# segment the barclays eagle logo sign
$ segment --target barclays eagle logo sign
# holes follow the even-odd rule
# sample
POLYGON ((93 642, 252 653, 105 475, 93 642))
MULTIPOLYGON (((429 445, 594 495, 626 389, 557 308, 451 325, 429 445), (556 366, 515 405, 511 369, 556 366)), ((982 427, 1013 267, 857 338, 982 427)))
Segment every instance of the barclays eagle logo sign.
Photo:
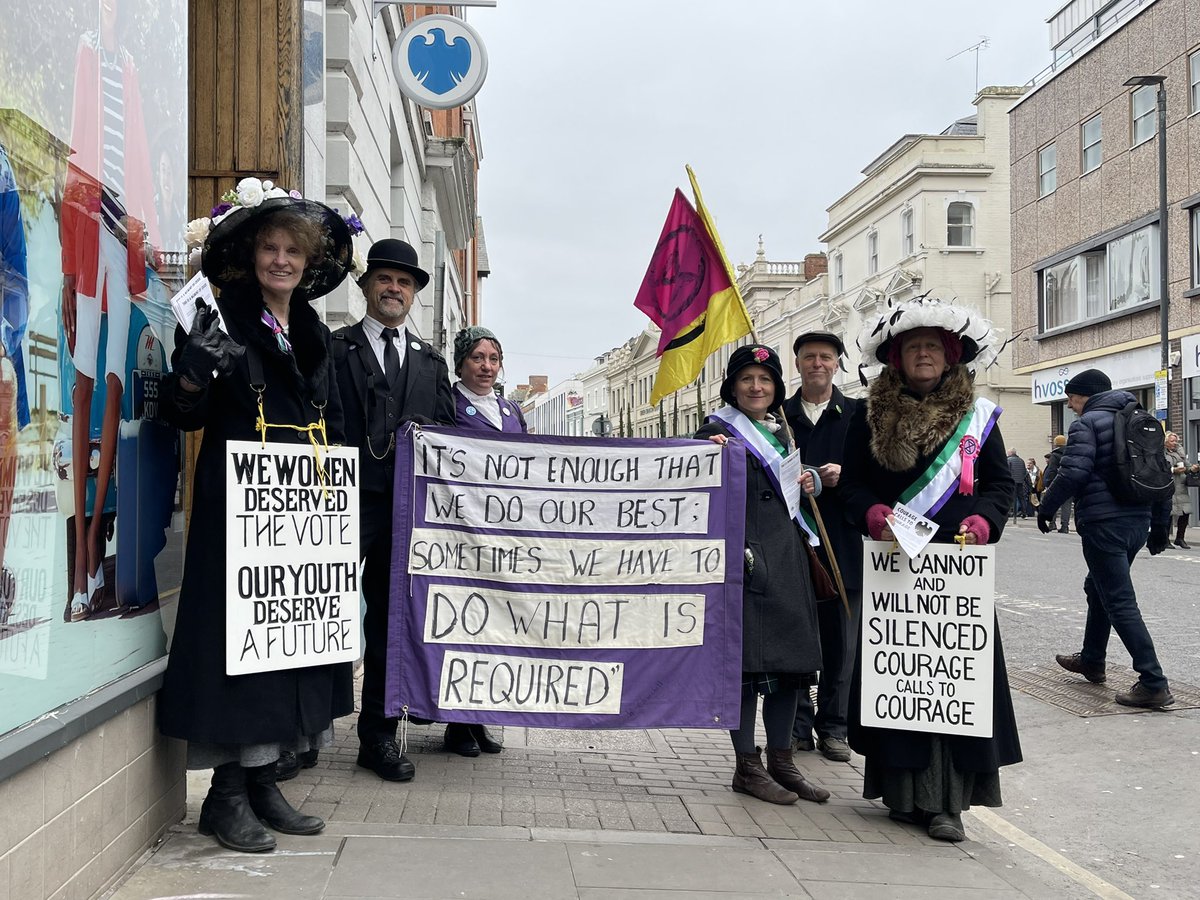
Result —
POLYGON ((447 15, 430 15, 417 20, 401 31, 394 48, 393 66, 401 92, 424 107, 444 109, 460 106, 472 98, 482 86, 487 70, 486 50, 477 32, 461 19, 447 15))

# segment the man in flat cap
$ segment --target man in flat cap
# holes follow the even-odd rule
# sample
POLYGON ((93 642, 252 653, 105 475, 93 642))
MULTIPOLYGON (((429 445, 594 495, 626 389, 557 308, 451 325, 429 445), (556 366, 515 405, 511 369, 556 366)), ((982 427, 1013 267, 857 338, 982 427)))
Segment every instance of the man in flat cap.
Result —
POLYGON ((1155 555, 1167 548, 1170 501, 1153 508, 1149 503, 1124 502, 1110 487, 1116 475, 1114 424, 1117 413, 1136 398, 1125 390, 1113 390, 1109 376, 1097 369, 1088 369, 1072 377, 1065 386, 1068 405, 1079 417, 1070 428, 1058 472, 1039 505, 1037 523, 1042 533, 1048 533, 1055 513, 1068 497, 1075 497, 1075 521, 1088 571, 1084 584, 1088 610, 1080 652, 1055 656, 1059 666, 1096 684, 1106 681, 1106 653, 1111 631, 1115 630, 1131 657, 1139 678, 1128 692, 1117 692, 1115 699, 1119 705, 1158 709, 1175 703, 1156 654, 1153 641, 1141 615, 1131 577, 1131 563, 1144 545, 1155 555))
MULTIPOLYGON (((360 745, 357 764, 392 782, 412 780, 416 770, 395 742, 398 720, 384 715, 384 696, 392 538, 395 431, 403 422, 416 421, 423 424, 454 425, 455 408, 446 361, 431 345, 410 332, 404 325, 417 293, 431 278, 420 266, 417 251, 405 241, 388 238, 373 243, 367 258, 367 269, 357 282, 366 299, 367 312, 363 320, 333 333, 333 355, 345 422, 346 443, 360 448, 360 551, 365 561, 363 592, 366 604, 363 691, 357 729, 360 745)), ((299 764, 312 765, 316 759, 301 757, 299 764)))
POLYGON ((819 469, 822 486, 819 503, 832 547, 821 545, 817 551, 823 565, 830 569, 829 553, 834 554, 841 571, 853 618, 849 618, 839 600, 824 599, 817 604, 823 668, 820 674, 815 714, 808 690, 802 690, 792 734, 794 750, 818 750, 832 761, 850 761, 847 722, 850 681, 854 663, 858 618, 862 600, 862 539, 844 516, 838 488, 846 429, 858 402, 843 395, 833 382, 845 351, 841 338, 826 332, 806 332, 794 340, 795 365, 801 377, 801 388, 784 404, 784 411, 804 464, 819 469))

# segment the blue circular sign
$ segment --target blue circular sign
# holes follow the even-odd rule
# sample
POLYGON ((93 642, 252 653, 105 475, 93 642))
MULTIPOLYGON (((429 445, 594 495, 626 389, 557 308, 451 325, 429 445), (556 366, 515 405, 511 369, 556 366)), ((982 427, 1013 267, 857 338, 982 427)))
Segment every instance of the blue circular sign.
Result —
POLYGON ((393 48, 393 67, 401 93, 424 107, 443 109, 458 107, 470 100, 480 89, 486 76, 488 64, 486 51, 478 33, 463 20, 454 16, 438 14, 420 18, 402 30, 393 48))

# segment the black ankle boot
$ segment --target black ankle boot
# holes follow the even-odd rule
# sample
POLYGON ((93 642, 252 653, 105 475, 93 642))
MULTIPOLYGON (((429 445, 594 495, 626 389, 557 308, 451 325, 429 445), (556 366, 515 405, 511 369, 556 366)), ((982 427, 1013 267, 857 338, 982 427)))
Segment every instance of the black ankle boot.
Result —
POLYGON ((274 849, 276 845, 274 837, 268 833, 250 807, 244 771, 238 763, 228 763, 214 769, 211 788, 202 805, 198 826, 199 834, 214 837, 223 847, 240 852, 266 852, 274 849))
POLYGON ((302 835, 316 834, 325 828, 325 822, 320 818, 301 814, 290 805, 277 786, 276 765, 272 764, 246 769, 246 787, 250 807, 262 822, 276 831, 287 834, 302 835))

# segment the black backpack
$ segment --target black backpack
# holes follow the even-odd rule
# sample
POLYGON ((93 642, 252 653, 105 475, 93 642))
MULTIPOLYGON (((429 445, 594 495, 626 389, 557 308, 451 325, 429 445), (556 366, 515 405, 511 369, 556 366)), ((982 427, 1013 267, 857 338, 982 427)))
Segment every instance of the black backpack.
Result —
POLYGON ((1135 401, 1131 401, 1114 415, 1114 450, 1115 472, 1110 484, 1113 493, 1119 501, 1129 504, 1155 504, 1170 498, 1174 491, 1174 477, 1165 456, 1165 434, 1158 420, 1135 401))

